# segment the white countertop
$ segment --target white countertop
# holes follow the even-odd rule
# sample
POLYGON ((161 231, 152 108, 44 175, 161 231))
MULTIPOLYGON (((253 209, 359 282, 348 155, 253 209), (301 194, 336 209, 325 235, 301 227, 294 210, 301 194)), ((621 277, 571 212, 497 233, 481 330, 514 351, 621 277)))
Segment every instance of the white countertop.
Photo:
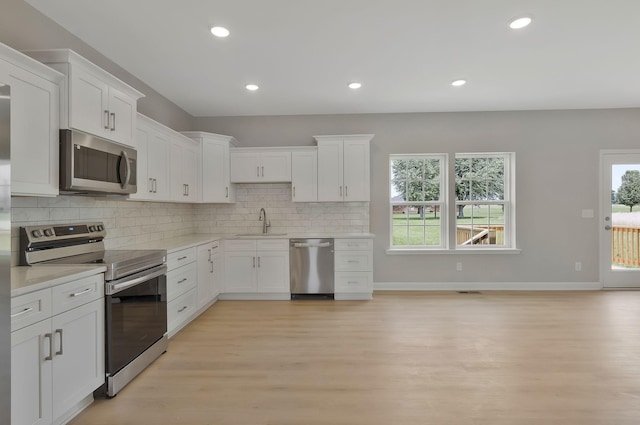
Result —
POLYGON ((338 234, 332 233, 297 233, 279 234, 268 234, 264 236, 261 234, 253 234, 244 236, 213 234, 196 234, 142 243, 130 246, 123 247, 120 249, 164 249, 169 253, 215 241, 225 239, 284 239, 307 238, 362 239, 371 239, 376 236, 371 233, 342 233, 338 234))
POLYGON ((54 286, 93 275, 106 272, 106 267, 98 265, 38 265, 34 266, 19 266, 11 268, 11 297, 14 297, 54 286))

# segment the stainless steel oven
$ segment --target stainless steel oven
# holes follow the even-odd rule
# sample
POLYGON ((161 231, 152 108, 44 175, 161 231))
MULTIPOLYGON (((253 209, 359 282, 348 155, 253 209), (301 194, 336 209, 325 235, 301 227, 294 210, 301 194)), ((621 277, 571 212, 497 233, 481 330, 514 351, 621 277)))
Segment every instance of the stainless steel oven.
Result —
POLYGON ((96 395, 114 396, 128 383, 167 349, 167 315, 166 250, 105 250, 103 240, 106 235, 104 224, 100 222, 60 225, 30 226, 20 228, 21 265, 54 264, 99 264, 105 266, 105 353, 105 385, 96 391, 96 395))
POLYGON ((137 153, 134 149, 120 145, 105 139, 75 130, 68 130, 62 129, 60 133, 60 190, 67 193, 108 194, 115 194, 124 195, 136 193, 137 189, 136 175, 137 171, 137 153))

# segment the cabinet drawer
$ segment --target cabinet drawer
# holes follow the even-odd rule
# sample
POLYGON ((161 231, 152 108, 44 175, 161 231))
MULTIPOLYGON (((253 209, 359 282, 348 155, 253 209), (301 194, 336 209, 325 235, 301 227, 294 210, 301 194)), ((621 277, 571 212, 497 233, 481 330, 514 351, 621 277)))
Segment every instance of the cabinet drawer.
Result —
POLYGON ((373 241, 370 239, 335 239, 335 250, 354 250, 361 251, 368 250, 372 249, 372 245, 373 241))
POLYGON ((372 253, 369 251, 346 251, 342 252, 338 251, 335 254, 335 271, 372 271, 372 253))
POLYGON ((372 292, 372 272, 337 272, 335 275, 335 293, 368 293, 372 292))
POLYGON ((257 240, 257 250, 262 251, 260 250, 279 251, 289 251, 289 239, 265 239, 263 240, 257 240))
POLYGON ((242 239, 240 240, 226 240, 224 246, 225 252, 232 251, 256 251, 256 241, 251 239, 242 239))
POLYGON ((169 271, 170 271, 179 267, 196 261, 196 247, 190 248, 167 254, 167 267, 169 271))
POLYGON ((167 312, 168 332, 170 332, 186 321, 195 313, 196 307, 196 290, 193 289, 180 296, 174 300, 169 302, 167 306, 167 312))
POLYGON ((17 330, 50 317, 52 309, 51 289, 45 289, 35 292, 19 296, 11 299, 11 331, 17 330))
POLYGON ((167 299, 170 301, 174 299, 178 296, 196 287, 197 283, 197 270, 195 262, 185 266, 172 270, 167 273, 167 299))
POLYGON ((100 274, 67 283, 52 288, 52 299, 53 309, 52 314, 55 315, 87 303, 104 297, 104 274, 100 274))

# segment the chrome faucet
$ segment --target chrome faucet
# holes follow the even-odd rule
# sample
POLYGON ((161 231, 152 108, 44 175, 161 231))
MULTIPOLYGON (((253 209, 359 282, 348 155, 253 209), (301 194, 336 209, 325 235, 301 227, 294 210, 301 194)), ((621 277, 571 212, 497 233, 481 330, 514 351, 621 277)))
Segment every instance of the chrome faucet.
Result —
POLYGON ((271 227, 271 225, 269 221, 268 223, 266 216, 266 212, 264 208, 260 209, 259 217, 259 221, 262 221, 263 223, 262 234, 266 234, 269 227, 271 227))

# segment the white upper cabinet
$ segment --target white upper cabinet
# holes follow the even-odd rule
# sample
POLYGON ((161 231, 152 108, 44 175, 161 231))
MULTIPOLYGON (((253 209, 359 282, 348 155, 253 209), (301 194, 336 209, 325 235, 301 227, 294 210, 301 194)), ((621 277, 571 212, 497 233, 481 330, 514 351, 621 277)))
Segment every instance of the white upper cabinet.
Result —
POLYGON ((318 201, 350 202, 361 201, 369 201, 370 197, 370 142, 374 135, 368 134, 357 135, 314 136, 318 145, 318 201))
POLYGON ((55 50, 30 50, 25 53, 61 72, 66 76, 61 94, 60 111, 60 127, 76 129, 126 145, 135 147, 137 100, 145 95, 95 65, 71 50, 67 49, 57 49, 55 50))
POLYGON ((199 202, 201 198, 199 181, 200 177, 200 144, 197 142, 178 133, 173 133, 171 139, 171 169, 170 173, 171 181, 171 200, 178 202, 199 202))
POLYGON ((13 195, 44 196, 55 196, 59 194, 59 149, 58 145, 59 135, 59 84, 64 80, 64 75, 0 43, 0 83, 9 86, 10 105, 10 133, 12 166, 11 171, 11 190, 13 195))
POLYGON ((138 156, 137 163, 137 173, 138 189, 136 194, 129 195, 131 200, 171 201, 169 182, 171 136, 167 128, 143 115, 137 114, 137 126, 135 142, 138 156))
POLYGON ((236 141, 233 137, 210 133, 202 132, 183 132, 184 135, 200 143, 201 151, 201 179, 200 183, 201 191, 201 201, 204 203, 231 203, 235 202, 235 185, 231 184, 230 179, 230 147, 235 145, 236 141))
POLYGON ((292 202, 316 202, 318 198, 317 148, 311 147, 297 149, 292 151, 292 202))
POLYGON ((238 183, 257 183, 280 182, 291 182, 291 150, 286 148, 233 148, 230 154, 231 182, 238 183))

